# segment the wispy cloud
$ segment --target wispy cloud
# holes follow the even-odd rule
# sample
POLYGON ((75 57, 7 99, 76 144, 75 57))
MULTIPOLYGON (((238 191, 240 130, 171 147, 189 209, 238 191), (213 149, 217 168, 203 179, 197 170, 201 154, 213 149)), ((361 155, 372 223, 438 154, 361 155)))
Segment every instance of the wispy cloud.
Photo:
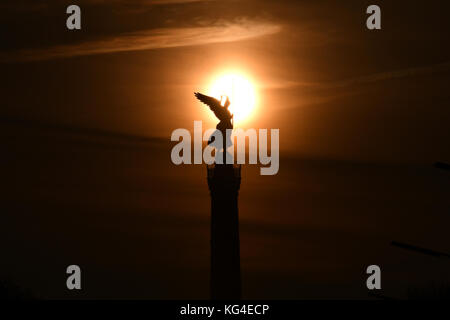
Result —
POLYGON ((294 92, 300 95, 302 99, 294 100, 283 105, 283 109, 295 108, 299 106, 323 104, 344 97, 352 96, 361 92, 362 86, 384 82, 389 83, 390 80, 401 79, 409 79, 415 77, 420 77, 430 75, 436 75, 450 73, 450 61, 443 63, 384 72, 377 73, 351 78, 336 81, 320 82, 311 82, 305 81, 303 82, 278 79, 269 81, 264 84, 263 88, 267 90, 290 90, 291 94, 294 92))
MULTIPOLYGON (((166 5, 179 4, 199 2, 204 2, 215 1, 213 0, 78 0, 76 4, 82 7, 92 5, 109 5, 132 6, 143 6, 148 7, 154 5, 166 5)), ((5 10, 28 11, 41 11, 47 9, 51 6, 52 1, 48 1, 44 3, 33 0, 3 0, 0 4, 0 9, 5 10)), ((59 1, 53 1, 55 3, 59 1)))
POLYGON ((213 0, 83 0, 82 3, 84 2, 89 3, 105 3, 109 4, 114 3, 131 4, 152 5, 176 4, 185 3, 198 2, 215 1, 213 0))
POLYGON ((342 88, 373 83, 390 80, 411 77, 450 72, 450 61, 443 63, 397 70, 377 73, 336 81, 324 82, 307 82, 285 81, 282 80, 268 84, 266 88, 270 89, 297 88, 316 89, 325 89, 342 88))
POLYGON ((281 30, 281 26, 271 23, 245 20, 241 20, 231 23, 226 23, 218 25, 184 28, 162 28, 123 34, 116 36, 85 42, 67 45, 59 45, 50 47, 35 49, 28 49, 4 53, 0 53, 0 61, 7 62, 19 62, 45 60, 70 57, 111 53, 120 52, 145 50, 202 45, 214 43, 221 43, 238 41, 255 38, 276 33, 281 30))
POLYGON ((349 79, 328 84, 325 86, 332 87, 345 87, 362 84, 367 84, 376 82, 389 80, 410 77, 427 75, 450 71, 450 62, 446 62, 444 63, 426 66, 416 67, 411 68, 392 71, 377 73, 360 77, 354 78, 349 79))

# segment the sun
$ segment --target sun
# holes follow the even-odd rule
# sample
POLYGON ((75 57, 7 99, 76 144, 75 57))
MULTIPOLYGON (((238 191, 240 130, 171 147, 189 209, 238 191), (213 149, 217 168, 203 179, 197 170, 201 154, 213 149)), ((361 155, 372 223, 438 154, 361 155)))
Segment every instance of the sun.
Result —
MULTIPOLYGON (((213 80, 208 91, 209 95, 219 99, 223 96, 228 96, 231 103, 229 109, 234 116, 233 120, 235 124, 238 123, 242 123, 250 119, 256 107, 257 101, 255 86, 249 77, 239 72, 228 72, 219 76, 213 80)), ((226 97, 223 97, 222 103, 226 97)))

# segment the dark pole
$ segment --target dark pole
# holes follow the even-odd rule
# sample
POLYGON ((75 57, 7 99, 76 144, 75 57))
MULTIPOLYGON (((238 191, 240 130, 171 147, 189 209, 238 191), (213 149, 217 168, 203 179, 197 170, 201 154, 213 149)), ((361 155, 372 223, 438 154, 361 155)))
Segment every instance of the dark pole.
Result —
POLYGON ((424 254, 436 257, 443 257, 450 258, 450 254, 429 249, 413 245, 395 241, 392 241, 390 245, 398 247, 408 250, 413 251, 424 254))

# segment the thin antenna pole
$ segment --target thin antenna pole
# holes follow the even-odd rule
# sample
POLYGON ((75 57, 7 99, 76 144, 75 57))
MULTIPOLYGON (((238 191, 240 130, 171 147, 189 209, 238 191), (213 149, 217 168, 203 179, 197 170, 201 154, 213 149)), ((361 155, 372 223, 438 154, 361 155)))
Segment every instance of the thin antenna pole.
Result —
POLYGON ((450 258, 450 254, 429 249, 413 245, 395 241, 392 241, 391 244, 393 246, 399 247, 404 249, 409 250, 428 255, 438 257, 443 257, 450 258))

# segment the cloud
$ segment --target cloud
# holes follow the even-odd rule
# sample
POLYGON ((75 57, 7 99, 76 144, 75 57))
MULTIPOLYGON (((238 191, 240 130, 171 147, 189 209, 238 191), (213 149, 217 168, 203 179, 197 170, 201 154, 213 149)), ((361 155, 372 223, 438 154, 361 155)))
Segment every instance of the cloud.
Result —
POLYGON ((326 85, 329 87, 345 87, 362 84, 367 84, 376 82, 389 80, 410 77, 427 75, 450 71, 450 62, 446 62, 440 64, 418 67, 378 73, 336 82, 326 85))
POLYGON ((443 63, 425 66, 416 67, 392 71, 381 72, 337 81, 327 82, 302 82, 283 80, 275 81, 267 84, 266 89, 281 89, 294 88, 317 89, 329 89, 350 87, 358 85, 361 85, 396 79, 419 76, 442 73, 450 71, 450 61, 443 63))
POLYGON ((195 46, 216 43, 224 43, 245 40, 273 34, 277 33, 281 30, 281 26, 272 23, 251 21, 247 20, 241 20, 233 23, 226 23, 209 26, 182 28, 168 28, 152 29, 143 31, 128 33, 96 40, 68 45, 59 45, 45 48, 33 49, 27 49, 4 53, 0 53, 0 61, 5 62, 20 62, 46 60, 61 58, 131 51, 147 50, 189 46, 195 46))
POLYGON ((406 79, 430 75, 444 74, 450 72, 450 61, 443 63, 384 72, 377 73, 351 78, 335 81, 322 82, 294 81, 279 79, 270 80, 263 85, 264 90, 288 90, 289 94, 299 94, 302 98, 298 100, 292 99, 283 105, 283 109, 297 108, 298 106, 323 104, 332 101, 357 94, 361 92, 361 86, 373 84, 398 79, 406 79))
POLYGON ((201 2, 214 1, 212 0, 85 0, 80 2, 84 3, 82 2, 91 3, 104 3, 109 4, 113 3, 130 4, 152 5, 178 4, 185 3, 197 2, 201 2))
MULTIPOLYGON (((204 2, 215 1, 213 0, 79 0, 76 4, 82 7, 86 5, 105 5, 136 6, 143 6, 148 7, 154 5, 166 5, 179 4, 199 2, 204 2)), ((44 3, 33 0, 4 0, 0 5, 0 9, 5 10, 28 11, 42 11, 47 9, 53 4, 58 3, 58 1, 48 1, 44 3)))

